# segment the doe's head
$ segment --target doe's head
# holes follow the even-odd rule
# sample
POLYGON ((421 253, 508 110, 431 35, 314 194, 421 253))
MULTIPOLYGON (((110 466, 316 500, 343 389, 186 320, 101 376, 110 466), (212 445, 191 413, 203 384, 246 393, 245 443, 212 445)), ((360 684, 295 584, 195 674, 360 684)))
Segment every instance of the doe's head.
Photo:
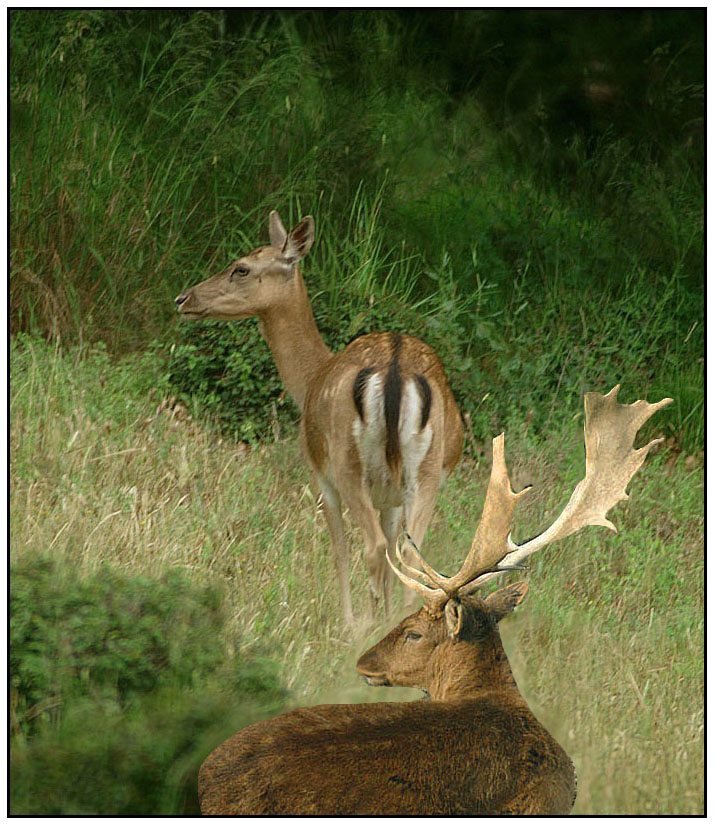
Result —
POLYGON ((187 320, 213 319, 222 320, 237 320, 261 315, 276 307, 290 304, 292 297, 289 287, 295 276, 296 266, 309 252, 314 241, 315 226, 313 216, 306 216, 288 233, 285 229, 278 213, 273 210, 269 219, 270 245, 259 247, 234 261, 224 270, 180 294, 175 300, 180 315, 187 320))

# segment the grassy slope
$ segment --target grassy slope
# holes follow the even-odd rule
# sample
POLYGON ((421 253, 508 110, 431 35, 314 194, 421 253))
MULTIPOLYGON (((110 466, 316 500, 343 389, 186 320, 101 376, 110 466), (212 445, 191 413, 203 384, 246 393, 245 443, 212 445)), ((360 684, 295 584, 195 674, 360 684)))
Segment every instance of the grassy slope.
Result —
MULTIPOLYGON (((215 578, 229 585, 232 620, 246 647, 277 659, 296 703, 411 698, 410 690, 369 689, 358 682, 353 661, 376 633, 353 644, 343 639, 326 533, 293 439, 252 449, 221 441, 149 395, 156 367, 147 356, 131 358, 112 366, 102 351, 66 353, 27 341, 12 352, 11 488, 12 558, 42 549, 90 570, 106 559, 123 569, 153 574, 178 565, 202 580, 215 578)), ((650 459, 631 486, 631 501, 620 505, 614 515, 620 536, 594 529, 547 550, 531 565, 529 598, 503 631, 522 691, 573 758, 580 776, 576 813, 701 813, 703 778, 703 638, 702 469, 695 460, 663 450, 650 459)), ((518 515, 516 536, 534 532, 562 506, 582 470, 579 424, 572 422, 543 446, 524 429, 509 431, 507 449, 514 487, 531 481, 539 486, 518 515)), ((425 550, 431 560, 448 571, 462 558, 476 526, 487 479, 486 461, 463 464, 443 489, 425 550)), ((366 606, 366 583, 357 534, 352 533, 354 588, 357 606, 366 606)))

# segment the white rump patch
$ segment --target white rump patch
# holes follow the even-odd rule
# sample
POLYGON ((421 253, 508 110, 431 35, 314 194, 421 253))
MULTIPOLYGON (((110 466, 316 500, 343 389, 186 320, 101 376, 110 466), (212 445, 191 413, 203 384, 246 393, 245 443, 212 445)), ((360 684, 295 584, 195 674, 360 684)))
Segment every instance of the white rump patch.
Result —
POLYGON ((386 427, 384 412, 384 396, 383 392, 384 374, 375 373, 366 379, 363 395, 363 408, 364 420, 358 417, 353 421, 353 433, 359 449, 373 504, 378 509, 401 506, 416 488, 419 468, 431 444, 434 432, 428 422, 424 429, 420 430, 423 400, 414 380, 408 378, 403 385, 398 429, 403 468, 403 490, 396 489, 385 459, 386 427))
POLYGON ((362 397, 363 418, 357 417, 353 423, 353 433, 358 445, 364 469, 369 480, 378 475, 380 480, 386 481, 389 473, 386 467, 384 455, 386 432, 383 405, 383 375, 375 373, 368 376, 365 382, 362 397))
POLYGON ((430 447, 433 436, 433 430, 428 419, 424 428, 420 429, 423 405, 424 401, 415 380, 409 378, 404 387, 400 409, 399 430, 399 435, 404 472, 404 482, 407 494, 411 493, 416 489, 419 469, 430 447))

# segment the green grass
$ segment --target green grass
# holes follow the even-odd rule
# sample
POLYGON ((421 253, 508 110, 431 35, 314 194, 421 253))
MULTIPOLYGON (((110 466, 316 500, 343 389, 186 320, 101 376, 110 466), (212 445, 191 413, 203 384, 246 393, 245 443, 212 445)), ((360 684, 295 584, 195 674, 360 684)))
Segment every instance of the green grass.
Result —
MULTIPOLYGON (((179 407, 169 407, 127 377, 152 374, 148 364, 137 374, 137 355, 107 366, 102 350, 76 355, 27 338, 12 351, 11 483, 12 563, 20 566, 40 552, 78 581, 75 594, 99 581, 106 564, 130 581, 139 575, 158 582, 170 571, 181 571, 189 583, 218 588, 225 617, 210 645, 232 645, 248 662, 268 656, 294 704, 304 705, 327 701, 372 701, 416 698, 413 690, 367 688, 353 669, 358 654, 386 628, 363 629, 354 642, 344 636, 327 535, 291 430, 282 442, 248 447, 202 429, 179 407)), ((529 598, 504 628, 505 643, 524 696, 575 761, 580 790, 574 813, 694 814, 703 812, 703 471, 700 461, 664 447, 651 457, 630 486, 631 499, 613 511, 620 535, 593 529, 546 550, 531 564, 529 598)), ((13 809, 34 813, 176 813, 192 809, 191 776, 211 747, 262 713, 259 706, 242 716, 226 712, 231 700, 215 686, 196 694, 171 677, 168 687, 152 689, 134 710, 120 710, 108 699, 118 726, 101 743, 91 738, 81 720, 105 713, 102 704, 69 695, 38 734, 13 741, 13 809), (113 789, 110 768, 125 737, 135 742, 146 770, 122 761, 121 786, 113 789), (95 765, 97 779, 85 794, 68 784, 68 765, 95 765), (171 777, 148 794, 138 788, 158 772, 171 777), (101 786, 101 806, 89 792, 101 786)), ((535 491, 519 507, 514 532, 517 539, 541 529, 558 513, 584 469, 579 421, 570 421, 543 440, 524 425, 507 430, 507 455, 514 488, 533 482, 535 491)), ((430 561, 447 572, 459 565, 478 521, 488 475, 487 459, 464 461, 444 487, 423 549, 430 561)), ((367 585, 359 535, 351 528, 353 589, 358 612, 367 610, 367 585)), ((622 400, 635 400, 625 384, 622 400)))
MULTIPOLYGON (((440 353, 461 410, 468 416, 476 440, 485 440, 493 430, 527 419, 539 435, 579 414, 583 394, 589 386, 612 386, 626 376, 632 391, 644 396, 658 391, 673 396, 676 409, 665 430, 687 452, 698 452, 703 446, 703 373, 701 301, 690 290, 679 269, 664 278, 634 262, 618 261, 619 283, 590 279, 557 258, 558 233, 585 232, 553 192, 547 198, 533 190, 528 196, 559 225, 551 245, 557 254, 552 262, 540 260, 536 244, 522 250, 514 279, 505 285, 487 269, 474 246, 469 265, 459 271, 447 253, 432 267, 407 251, 387 247, 386 230, 380 223, 384 207, 381 193, 371 197, 359 189, 351 205, 346 233, 339 235, 328 214, 317 211, 318 241, 303 270, 317 321, 328 345, 337 351, 360 333, 389 330, 420 335, 440 353), (430 287, 420 287, 420 274, 430 287)), ((217 422, 224 432, 248 440, 274 433, 276 417, 282 425, 294 420, 294 407, 282 404, 283 389, 255 322, 184 324, 167 322, 168 383, 201 419, 217 422)), ((569 262, 581 254, 588 266, 594 266, 590 248, 571 240, 565 254, 569 262)), ((595 235, 589 244, 609 248, 613 239, 595 235)), ((533 229, 514 226, 512 236, 528 238, 533 229)), ((521 197, 504 208, 513 216, 519 215, 521 197)), ((550 255, 550 244, 540 239, 544 255, 550 255)))

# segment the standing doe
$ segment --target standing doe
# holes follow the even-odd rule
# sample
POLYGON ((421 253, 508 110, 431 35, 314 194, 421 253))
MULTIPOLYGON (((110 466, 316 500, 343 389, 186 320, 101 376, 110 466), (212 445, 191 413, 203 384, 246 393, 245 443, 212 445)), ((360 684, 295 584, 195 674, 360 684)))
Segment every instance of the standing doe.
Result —
POLYGON ((432 515, 440 483, 460 459, 463 441, 462 420, 437 354, 423 342, 409 336, 385 333, 364 335, 349 344, 342 352, 333 355, 323 342, 316 325, 299 265, 314 244, 314 219, 307 215, 287 234, 277 212, 272 211, 269 219, 270 245, 257 248, 219 273, 175 298, 182 318, 234 320, 257 316, 262 333, 272 353, 284 385, 301 411, 301 447, 323 496, 345 621, 349 627, 353 622, 349 580, 349 552, 343 528, 342 501, 347 504, 364 537, 373 615, 381 597, 388 616, 391 581, 385 554, 387 547, 393 547, 403 523, 418 543, 422 540, 432 515))
POLYGON ((520 546, 511 542, 510 529, 515 502, 527 491, 513 494, 505 465, 503 434, 494 439, 492 472, 481 520, 462 570, 449 579, 433 570, 403 533, 396 554, 406 573, 389 563, 401 579, 424 598, 424 607, 404 620, 359 660, 357 670, 372 685, 417 687, 427 691, 431 701, 319 706, 294 710, 246 728, 215 749, 200 768, 198 788, 203 814, 438 815, 566 815, 574 803, 576 782, 574 768, 566 753, 535 717, 518 690, 500 639, 498 624, 525 596, 527 585, 522 582, 507 586, 481 599, 473 594, 489 580, 505 570, 519 569, 524 559, 545 545, 591 524, 615 528, 607 518, 608 509, 627 497, 625 489, 656 440, 637 450, 632 449, 636 433, 647 419, 672 399, 650 404, 642 400, 628 406, 617 404, 617 387, 606 396, 589 392, 585 397, 586 473, 560 516, 545 532, 520 546), (420 567, 407 565, 403 556, 408 548, 420 567))

